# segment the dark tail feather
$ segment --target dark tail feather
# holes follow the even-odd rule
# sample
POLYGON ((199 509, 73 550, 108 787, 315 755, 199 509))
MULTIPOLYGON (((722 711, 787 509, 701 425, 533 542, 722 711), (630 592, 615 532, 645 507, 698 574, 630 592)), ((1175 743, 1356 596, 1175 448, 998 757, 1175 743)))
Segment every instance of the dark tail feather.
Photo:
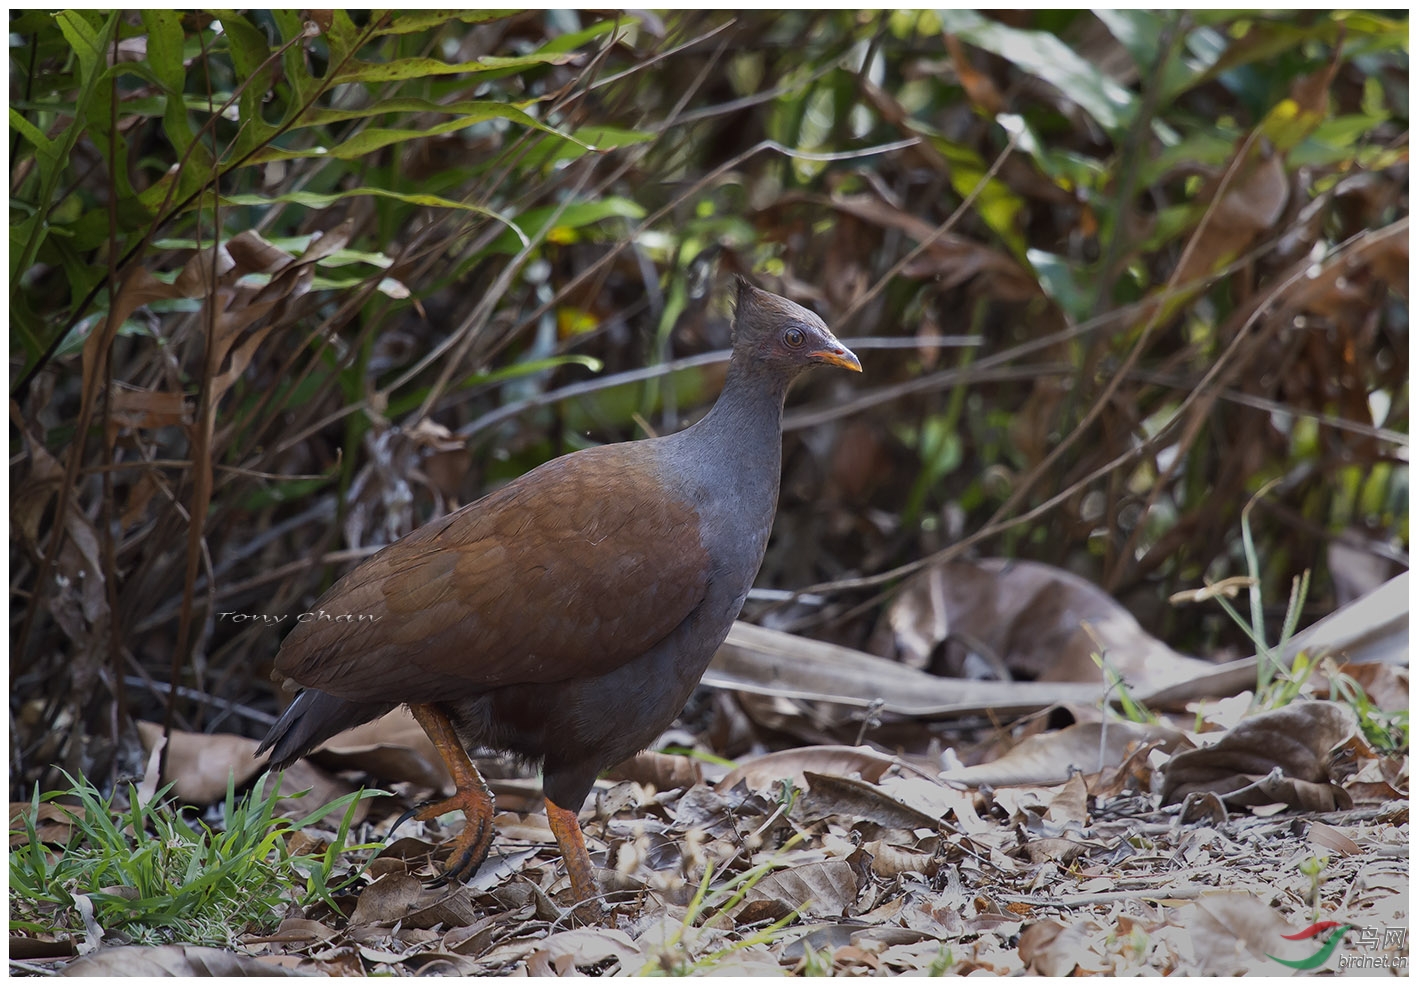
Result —
POLYGON ((255 757, 271 749, 270 768, 283 769, 341 731, 377 718, 391 711, 395 704, 351 702, 314 689, 306 689, 299 694, 257 747, 255 757))

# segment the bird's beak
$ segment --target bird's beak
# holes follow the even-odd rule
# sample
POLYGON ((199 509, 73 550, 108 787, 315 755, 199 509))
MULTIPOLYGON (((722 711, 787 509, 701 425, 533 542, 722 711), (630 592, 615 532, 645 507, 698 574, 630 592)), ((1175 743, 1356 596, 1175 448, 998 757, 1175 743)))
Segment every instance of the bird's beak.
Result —
POLYGON ((819 362, 857 372, 862 372, 861 363, 854 353, 830 336, 830 344, 819 349, 810 354, 813 359, 819 362))

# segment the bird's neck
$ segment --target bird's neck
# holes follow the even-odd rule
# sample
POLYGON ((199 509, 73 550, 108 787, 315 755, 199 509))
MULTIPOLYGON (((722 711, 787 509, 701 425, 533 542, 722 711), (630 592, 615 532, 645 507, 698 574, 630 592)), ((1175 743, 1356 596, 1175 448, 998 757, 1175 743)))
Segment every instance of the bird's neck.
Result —
POLYGON ((693 426, 669 438, 676 448, 672 458, 676 475, 671 482, 694 502, 700 521, 700 534, 717 567, 710 610, 724 620, 726 629, 737 614, 761 564, 772 527, 779 491, 782 447, 782 414, 788 380, 768 376, 760 367, 741 368, 732 362, 724 390, 710 412, 693 426))
POLYGON ((686 435, 687 442, 701 454, 707 467, 717 470, 732 470, 741 475, 771 476, 773 491, 777 492, 782 442, 782 414, 789 381, 752 366, 745 366, 734 360, 730 366, 723 391, 713 407, 686 435))

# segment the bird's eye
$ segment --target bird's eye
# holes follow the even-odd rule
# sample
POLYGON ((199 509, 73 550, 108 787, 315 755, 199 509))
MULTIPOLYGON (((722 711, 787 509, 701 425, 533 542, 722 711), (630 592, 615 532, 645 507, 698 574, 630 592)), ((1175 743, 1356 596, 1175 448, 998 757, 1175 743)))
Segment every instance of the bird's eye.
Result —
POLYGON ((795 349, 802 347, 806 341, 806 333, 800 328, 790 326, 783 334, 783 340, 788 347, 795 349))

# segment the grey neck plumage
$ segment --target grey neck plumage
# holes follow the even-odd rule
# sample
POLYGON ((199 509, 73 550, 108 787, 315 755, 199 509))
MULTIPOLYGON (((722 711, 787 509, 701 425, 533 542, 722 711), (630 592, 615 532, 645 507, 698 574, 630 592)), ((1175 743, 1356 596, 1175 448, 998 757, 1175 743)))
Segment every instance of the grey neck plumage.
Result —
POLYGON ((780 477, 782 445, 782 413, 790 379, 737 358, 731 362, 724 390, 710 412, 696 424, 672 437, 676 467, 682 478, 693 482, 701 515, 733 543, 734 555, 757 570, 775 513, 780 477))

